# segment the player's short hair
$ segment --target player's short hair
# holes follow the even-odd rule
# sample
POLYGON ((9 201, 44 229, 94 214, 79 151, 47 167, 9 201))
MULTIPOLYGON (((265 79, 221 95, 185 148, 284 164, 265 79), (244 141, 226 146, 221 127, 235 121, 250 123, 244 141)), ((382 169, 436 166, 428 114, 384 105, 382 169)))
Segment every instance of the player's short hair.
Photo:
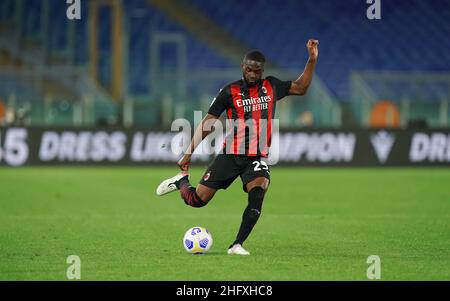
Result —
POLYGON ((265 62, 265 58, 264 54, 257 50, 253 50, 245 54, 244 59, 243 57, 243 62, 245 62, 248 60, 255 61, 264 64, 265 62))

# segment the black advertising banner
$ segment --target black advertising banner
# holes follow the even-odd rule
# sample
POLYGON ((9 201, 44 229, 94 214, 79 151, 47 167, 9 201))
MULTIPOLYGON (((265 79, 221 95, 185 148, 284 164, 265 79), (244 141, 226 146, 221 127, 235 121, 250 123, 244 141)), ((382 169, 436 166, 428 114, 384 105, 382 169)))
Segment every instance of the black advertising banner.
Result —
MULTIPOLYGON (((182 152, 190 141, 189 134, 181 132, 157 131, 133 129, 61 128, 0 128, 0 166, 89 165, 148 165, 174 163, 179 159, 182 152)), ((438 130, 396 130, 384 129, 312 130, 274 132, 269 160, 269 164, 308 166, 450 166, 450 129, 438 130)), ((193 163, 206 163, 222 148, 223 136, 205 140, 198 148, 192 158, 193 163)))
POLYGON ((335 130, 331 131, 323 130, 318 131, 312 130, 293 133, 284 132, 280 133, 279 153, 279 163, 297 164, 307 166, 428 166, 450 166, 450 130, 422 131, 396 130, 366 130, 360 129, 358 130, 335 130))

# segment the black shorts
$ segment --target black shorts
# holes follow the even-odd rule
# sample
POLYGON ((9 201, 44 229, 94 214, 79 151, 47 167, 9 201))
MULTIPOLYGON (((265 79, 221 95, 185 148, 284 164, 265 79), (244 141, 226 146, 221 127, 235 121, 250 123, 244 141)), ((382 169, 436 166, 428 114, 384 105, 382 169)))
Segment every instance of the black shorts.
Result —
POLYGON ((235 179, 240 175, 243 185, 243 189, 246 193, 246 184, 259 177, 266 177, 270 182, 270 177, 269 168, 265 161, 261 161, 261 157, 255 157, 227 154, 218 154, 208 167, 200 182, 200 184, 216 189, 227 189, 235 179))

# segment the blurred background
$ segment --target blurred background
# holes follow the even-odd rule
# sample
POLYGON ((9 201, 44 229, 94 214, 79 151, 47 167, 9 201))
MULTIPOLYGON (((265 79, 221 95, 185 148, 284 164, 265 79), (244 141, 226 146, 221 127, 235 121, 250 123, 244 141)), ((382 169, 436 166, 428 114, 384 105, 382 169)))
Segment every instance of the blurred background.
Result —
POLYGON ((320 55, 313 83, 306 97, 289 97, 291 101, 280 101, 277 112, 281 128, 304 128, 377 127, 400 128, 417 127, 442 128, 448 126, 450 111, 450 2, 445 0, 381 1, 381 19, 368 20, 367 11, 370 5, 362 0, 333 1, 327 0, 306 1, 174 0, 87 0, 75 1, 51 0, 1 0, 0 5, 0 124, 34 126, 112 126, 156 128, 169 128, 174 118, 184 117, 192 122, 195 110, 206 111, 212 99, 224 85, 241 77, 239 65, 244 53, 250 49, 258 49, 267 56, 266 75, 275 75, 284 80, 295 79, 302 71, 307 58, 305 43, 310 38, 320 39, 320 55))

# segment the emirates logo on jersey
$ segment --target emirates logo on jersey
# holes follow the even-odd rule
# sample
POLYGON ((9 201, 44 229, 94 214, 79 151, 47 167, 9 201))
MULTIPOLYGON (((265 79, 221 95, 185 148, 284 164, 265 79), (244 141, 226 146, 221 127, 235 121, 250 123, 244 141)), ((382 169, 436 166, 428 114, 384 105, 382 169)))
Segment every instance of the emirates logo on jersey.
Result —
POLYGON ((237 99, 236 103, 237 107, 259 104, 266 104, 272 100, 270 96, 266 95, 268 96, 255 97, 251 97, 247 99, 237 99))
POLYGON ((210 176, 211 172, 209 171, 204 175, 203 180, 206 181, 210 178, 210 176))

